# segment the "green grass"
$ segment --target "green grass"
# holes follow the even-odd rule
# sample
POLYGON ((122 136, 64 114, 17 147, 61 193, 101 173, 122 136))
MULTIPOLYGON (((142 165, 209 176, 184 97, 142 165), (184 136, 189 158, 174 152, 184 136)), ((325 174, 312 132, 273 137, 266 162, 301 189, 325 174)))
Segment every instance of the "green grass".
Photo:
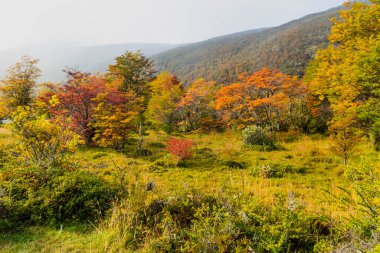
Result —
POLYGON ((80 225, 77 226, 63 227, 62 230, 48 227, 29 227, 21 231, 5 234, 0 234, 0 252, 21 252, 19 253, 37 252, 97 252, 104 241, 106 235, 99 232, 92 227, 80 225))
MULTIPOLYGON (((328 140, 322 137, 315 139, 305 136, 294 142, 282 142, 283 151, 261 152, 244 146, 238 135, 231 132, 222 134, 218 133, 203 135, 189 135, 184 137, 194 140, 195 146, 194 157, 183 163, 180 167, 151 169, 151 164, 167 152, 162 148, 152 148, 150 143, 165 143, 166 136, 151 135, 145 142, 145 147, 152 151, 153 155, 146 157, 137 157, 133 155, 125 155, 106 149, 89 149, 81 150, 76 156, 81 168, 95 172, 113 181, 111 174, 116 169, 115 164, 129 171, 130 181, 134 181, 133 170, 139 174, 139 178, 145 182, 154 181, 156 185, 157 191, 170 192, 180 192, 187 188, 193 188, 206 193, 215 193, 227 186, 243 192, 252 194, 267 203, 271 204, 279 193, 294 192, 309 210, 315 212, 334 212, 334 216, 342 214, 325 201, 325 191, 336 193, 339 187, 345 187, 345 181, 342 174, 344 170, 341 164, 341 159, 330 152, 328 140), (295 172, 285 173, 282 178, 264 178, 253 175, 252 171, 259 167, 267 165, 289 167, 295 172), (225 161, 235 161, 243 165, 243 169, 230 168, 225 165, 225 161), (197 150, 203 150, 208 149, 208 153, 205 158, 197 150)), ((132 144, 129 150, 133 150, 134 146, 132 144)))
MULTIPOLYGON (((258 202, 270 205, 276 203, 278 195, 294 193, 298 204, 303 206, 308 212, 327 216, 337 221, 342 221, 349 215, 336 204, 329 194, 338 195, 341 187, 347 187, 341 158, 336 156, 330 151, 328 139, 322 136, 311 137, 307 136, 300 136, 292 141, 288 141, 280 136, 282 149, 278 151, 262 152, 244 146, 238 134, 231 132, 224 133, 196 134, 183 136, 194 141, 194 157, 174 168, 168 168, 154 166, 155 161, 168 153, 163 147, 168 137, 164 134, 151 133, 145 140, 144 147, 151 151, 152 155, 144 157, 138 157, 135 153, 135 142, 129 146, 127 155, 103 148, 83 148, 70 158, 80 169, 91 171, 112 182, 117 183, 117 174, 126 173, 128 185, 146 184, 153 180, 155 187, 149 198, 155 199, 161 196, 176 196, 191 189, 214 196, 227 191, 249 195, 258 202), (272 168, 286 168, 285 172, 278 178, 266 177, 256 172, 264 166, 268 166, 272 168), (232 161, 241 164, 242 168, 227 167, 232 161)), ((0 238, 0 252, 102 252, 112 238, 108 229, 101 225, 94 226, 87 224, 79 226, 65 227, 61 230, 56 228, 42 227, 28 227, 16 233, 2 234, 0 238)), ((362 155, 366 153, 367 159, 378 166, 378 153, 370 150, 369 144, 363 144, 358 146, 350 161, 352 165, 363 162, 362 155)), ((6 144, 11 142, 11 136, 7 133, 0 133, 0 142, 6 144)))

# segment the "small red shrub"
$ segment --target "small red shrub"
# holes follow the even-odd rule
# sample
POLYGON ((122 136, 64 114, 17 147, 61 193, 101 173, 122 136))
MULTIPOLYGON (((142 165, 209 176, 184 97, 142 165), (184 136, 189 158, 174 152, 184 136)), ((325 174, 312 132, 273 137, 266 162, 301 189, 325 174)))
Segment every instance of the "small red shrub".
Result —
POLYGON ((182 160, 192 157, 192 152, 191 150, 193 143, 191 140, 186 140, 180 139, 172 138, 167 141, 167 149, 170 153, 172 155, 182 160))

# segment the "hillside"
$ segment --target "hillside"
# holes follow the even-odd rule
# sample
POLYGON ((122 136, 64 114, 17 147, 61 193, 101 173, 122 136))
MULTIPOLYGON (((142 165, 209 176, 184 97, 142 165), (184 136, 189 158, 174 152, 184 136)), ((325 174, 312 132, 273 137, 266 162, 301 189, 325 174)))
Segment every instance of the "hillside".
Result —
POLYGON ((127 50, 135 51, 140 50, 146 55, 149 56, 159 53, 177 46, 173 44, 143 43, 112 44, 108 45, 90 46, 82 46, 71 43, 55 43, 51 43, 39 44, 20 47, 5 51, 0 52, 0 76, 3 77, 8 67, 13 64, 23 55, 29 55, 40 60, 39 66, 42 71, 41 81, 48 81, 57 82, 61 81, 66 77, 62 70, 67 67, 76 67, 83 71, 94 73, 95 72, 104 72, 113 60, 127 50))
POLYGON ((327 42, 327 36, 332 25, 330 19, 338 15, 338 8, 334 8, 323 12, 306 16, 302 18, 277 27, 252 30, 224 36, 214 38, 209 40, 175 48, 153 56, 157 67, 160 71, 167 70, 175 74, 183 81, 189 82, 201 76, 209 80, 214 80, 224 83, 230 83, 236 80, 238 74, 245 71, 252 72, 257 70, 264 66, 272 68, 277 68, 287 73, 302 76, 306 65, 317 49, 323 47, 327 42))

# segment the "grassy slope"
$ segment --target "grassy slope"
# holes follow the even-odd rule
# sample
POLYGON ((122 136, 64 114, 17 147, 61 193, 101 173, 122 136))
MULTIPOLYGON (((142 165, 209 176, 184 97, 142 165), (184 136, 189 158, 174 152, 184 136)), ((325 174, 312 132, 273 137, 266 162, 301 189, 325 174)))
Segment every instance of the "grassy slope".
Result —
MULTIPOLYGON (((76 159, 84 169, 98 173, 108 179, 113 180, 112 173, 117 167, 121 169, 125 168, 128 173, 128 181, 131 185, 137 180, 144 183, 154 181, 156 185, 155 189, 150 193, 152 198, 163 195, 176 195, 189 189, 195 189, 215 196, 219 192, 231 189, 235 192, 244 192, 252 195, 260 201, 270 204, 276 201, 276 195, 294 192, 298 203, 304 206, 308 211, 327 215, 340 221, 346 214, 326 197, 326 191, 337 195, 339 186, 345 186, 340 158, 330 153, 328 141, 322 137, 313 139, 304 135, 292 142, 281 141, 284 150, 271 152, 260 152, 244 147, 238 135, 230 132, 222 134, 218 133, 203 135, 191 135, 185 137, 193 139, 197 152, 193 158, 180 168, 158 168, 152 169, 151 162, 164 155, 166 151, 161 148, 154 148, 151 143, 164 142, 167 136, 153 134, 145 140, 145 146, 153 151, 153 155, 145 158, 127 158, 122 155, 106 149, 92 149, 82 150, 76 154, 76 159), (288 173, 282 178, 267 178, 252 176, 252 172, 259 166, 280 164, 295 169, 299 173, 288 173), (244 165, 244 169, 235 169, 224 166, 222 162, 230 160, 237 161, 244 165), (211 149, 212 153, 207 157, 200 151, 206 148, 211 149)), ((18 234, 6 234, 0 236, 0 252, 93 252, 102 251, 110 238, 108 229, 101 225, 95 229, 91 224, 86 227, 81 226, 63 227, 62 231, 58 228, 31 227, 18 234)), ((1 143, 10 142, 10 136, 6 133, 1 133, 0 138, 1 143)), ((369 148, 364 146, 358 149, 353 157, 353 162, 359 159, 358 155, 363 154, 361 149, 369 148)))

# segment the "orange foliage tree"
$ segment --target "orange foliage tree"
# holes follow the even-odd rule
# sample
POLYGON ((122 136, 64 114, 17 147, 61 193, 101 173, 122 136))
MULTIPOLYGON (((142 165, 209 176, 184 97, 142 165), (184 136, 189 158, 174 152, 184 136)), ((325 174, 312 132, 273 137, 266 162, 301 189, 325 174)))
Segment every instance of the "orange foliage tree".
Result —
POLYGON ((213 81, 208 82, 201 78, 192 83, 185 94, 176 106, 180 115, 181 121, 179 124, 183 131, 194 131, 200 129, 212 128, 217 123, 217 119, 215 110, 212 105, 217 88, 217 87, 213 81))
POLYGON ((223 115, 223 119, 228 125, 237 124, 241 127, 252 124, 268 127, 272 130, 280 131, 281 130, 287 130, 289 126, 306 128, 309 119, 309 115, 306 103, 306 87, 295 77, 284 74, 277 70, 272 70, 265 67, 251 75, 244 73, 240 76, 241 82, 226 86, 220 89, 216 94, 215 107, 223 115))

